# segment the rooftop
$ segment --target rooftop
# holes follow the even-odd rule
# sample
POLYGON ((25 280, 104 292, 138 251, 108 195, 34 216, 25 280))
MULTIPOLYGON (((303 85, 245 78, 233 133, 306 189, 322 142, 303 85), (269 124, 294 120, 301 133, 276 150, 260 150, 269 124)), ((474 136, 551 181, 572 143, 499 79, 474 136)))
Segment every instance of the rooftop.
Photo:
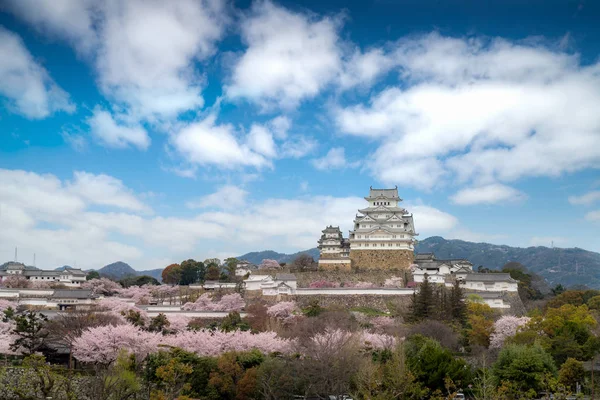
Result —
POLYGON ((76 289, 72 290, 64 289, 54 290, 52 297, 55 298, 66 299, 64 298, 75 299, 86 299, 95 297, 92 292, 92 290, 86 289, 76 289))
POLYGON ((512 278, 509 273, 470 273, 465 275, 465 281, 472 281, 493 282, 518 282, 512 278))
POLYGON ((373 189, 371 186, 369 196, 367 199, 373 199, 382 197, 390 199, 401 200, 398 195, 397 185, 395 188, 391 189, 373 189))

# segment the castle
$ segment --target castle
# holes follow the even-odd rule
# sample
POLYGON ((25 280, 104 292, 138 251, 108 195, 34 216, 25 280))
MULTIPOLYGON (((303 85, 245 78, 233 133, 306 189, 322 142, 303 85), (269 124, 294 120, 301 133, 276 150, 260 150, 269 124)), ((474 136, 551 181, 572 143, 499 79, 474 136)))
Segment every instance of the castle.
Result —
POLYGON ((318 242, 320 251, 319 268, 325 270, 383 270, 408 269, 413 262, 414 258, 415 230, 413 216, 405 209, 398 205, 402 200, 398 195, 397 187, 390 189, 373 189, 371 186, 369 196, 364 198, 368 203, 367 207, 359 210, 354 221, 354 230, 350 231, 348 239, 344 238, 339 227, 329 226, 322 231, 322 235, 318 242))

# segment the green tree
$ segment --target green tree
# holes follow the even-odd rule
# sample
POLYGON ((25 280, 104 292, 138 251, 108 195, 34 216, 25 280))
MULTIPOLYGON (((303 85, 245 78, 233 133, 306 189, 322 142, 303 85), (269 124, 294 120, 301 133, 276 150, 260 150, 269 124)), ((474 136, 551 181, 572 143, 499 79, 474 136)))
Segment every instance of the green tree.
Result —
POLYGON ((86 276, 86 280, 97 279, 101 278, 100 277, 100 275, 98 271, 90 271, 86 276))
POLYGON ((125 288, 132 286, 155 285, 160 285, 159 281, 153 277, 146 275, 140 276, 132 276, 121 279, 119 283, 125 288))
POLYGON ((221 322, 220 326, 220 330, 225 332, 229 332, 237 330, 246 331, 250 330, 250 326, 247 322, 243 321, 239 313, 235 311, 229 313, 221 322))
POLYGON ((540 345, 534 344, 533 346, 517 345, 509 345, 504 347, 499 354, 498 358, 493 367, 494 374, 498 382, 508 381, 518 390, 524 392, 531 390, 538 392, 544 389, 547 374, 554 375, 556 372, 556 367, 551 355, 544 350, 540 345))
POLYGON ((229 279, 231 282, 235 278, 237 265, 239 264, 239 260, 235 257, 231 257, 224 260, 225 267, 227 271, 229 279))
POLYGON ((164 313, 160 313, 155 317, 151 318, 148 326, 148 330, 154 332, 158 332, 167 333, 170 325, 170 323, 168 319, 164 313))
POLYGON ((179 284, 182 285, 189 285, 195 283, 204 281, 206 273, 206 268, 204 263, 191 259, 189 259, 184 261, 180 264, 181 272, 179 284))
POLYGON ((213 264, 211 264, 207 269, 205 277, 206 280, 215 281, 215 280, 219 280, 220 276, 220 272, 219 267, 213 264))
POLYGON ((466 321, 467 310, 467 306, 464 297, 464 292, 460 285, 459 281, 455 280, 453 285, 450 291, 450 297, 449 301, 450 305, 450 309, 449 309, 452 319, 464 325, 466 321))
POLYGON ((425 274, 423 282, 419 286, 419 291, 412 296, 410 321, 420 321, 432 317, 434 314, 436 300, 434 296, 433 286, 429 281, 427 274, 425 274))
POLYGON ((20 351, 24 354, 32 355, 45 345, 45 341, 49 334, 49 332, 45 329, 45 325, 48 320, 47 317, 40 313, 39 314, 33 311, 28 311, 23 315, 19 315, 14 318, 16 326, 13 332, 19 337, 9 346, 14 351, 20 351))
POLYGON ((577 360, 573 358, 568 358, 565 362, 560 368, 558 377, 559 383, 572 392, 576 390, 577 383, 583 383, 585 375, 585 371, 582 362, 577 360))
POLYGON ((302 310, 304 314, 305 315, 309 317, 315 317, 319 315, 324 311, 323 307, 321 307, 319 302, 318 299, 315 299, 311 300, 308 306, 302 310))
POLYGON ((414 375, 417 381, 421 383, 433 392, 437 390, 444 392, 446 389, 446 379, 449 378, 453 383, 459 387, 465 387, 472 382, 472 372, 471 368, 463 359, 454 357, 451 351, 442 347, 438 342, 420 335, 415 335, 406 342, 406 358, 409 369, 414 375))

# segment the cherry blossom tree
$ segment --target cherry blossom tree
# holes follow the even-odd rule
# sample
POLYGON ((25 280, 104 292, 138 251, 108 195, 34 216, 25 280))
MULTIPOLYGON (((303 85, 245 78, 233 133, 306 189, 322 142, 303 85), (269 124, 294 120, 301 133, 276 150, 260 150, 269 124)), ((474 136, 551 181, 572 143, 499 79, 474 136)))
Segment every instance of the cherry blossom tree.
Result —
POLYGON ((3 278, 1 282, 0 282, 3 287, 10 288, 27 288, 31 286, 31 281, 26 278, 26 277, 19 274, 14 274, 16 275, 11 275, 3 278))
POLYGON ((58 284, 57 282, 45 281, 31 281, 29 287, 35 289, 50 289, 54 287, 54 286, 58 284))
POLYGON ((11 350, 10 345, 18 338, 13 332, 16 327, 14 321, 3 322, 0 318, 0 354, 13 355, 20 354, 20 352, 16 350, 11 350))
POLYGON ((314 281, 309 284, 310 289, 311 288, 336 288, 340 287, 340 283, 324 280, 320 280, 318 281, 314 281))
POLYGON ((15 303, 11 301, 3 299, 0 299, 0 312, 2 312, 8 308, 10 307, 14 309, 16 309, 17 303, 15 303))
POLYGON ((280 263, 275 260, 271 259, 263 259, 260 265, 259 266, 260 269, 281 269, 280 263))
POLYGON ((383 286, 386 287, 394 288, 398 287, 402 287, 403 279, 400 277, 393 276, 387 279, 386 279, 383 286))
POLYGON ((90 328, 83 332, 81 336, 74 341, 73 346, 73 355, 78 361, 103 364, 110 364, 116 360, 121 350, 125 350, 129 353, 134 355, 136 359, 141 360, 146 357, 149 353, 157 351, 163 335, 145 331, 130 325, 125 324, 114 326, 110 325, 90 328))
POLYGON ((120 300, 116 298, 105 298, 99 300, 96 304, 96 308, 102 311, 110 313, 118 317, 120 321, 124 323, 127 322, 127 316, 131 312, 138 313, 142 321, 147 321, 148 317, 147 312, 135 306, 124 300, 120 300))
POLYGON ((122 288, 118 290, 119 295, 125 298, 129 298, 133 300, 137 304, 148 304, 152 296, 152 292, 153 288, 151 285, 147 285, 139 286, 134 285, 127 288, 122 288))
POLYGON ((217 302, 213 301, 211 294, 205 293, 199 297, 195 302, 189 302, 183 305, 182 310, 191 311, 222 311, 226 312, 237 311, 241 311, 245 306, 245 302, 241 295, 237 293, 225 295, 217 302))
POLYGON ((387 327, 394 325, 394 319, 390 317, 384 316, 380 316, 373 318, 369 321, 373 326, 375 330, 382 330, 386 328, 387 327))
POLYGON ((282 321, 285 325, 301 317, 301 313, 299 308, 295 301, 290 301, 288 302, 280 302, 272 306, 267 309, 267 314, 271 317, 282 321))
POLYGON ((94 294, 111 296, 119 292, 122 288, 120 284, 104 277, 99 279, 92 279, 81 284, 82 289, 91 289, 94 294))
POLYGON ((503 316, 495 322, 493 328, 493 332, 490 337, 490 348, 501 348, 508 337, 514 336, 517 332, 518 328, 523 326, 529 322, 531 318, 527 317, 503 316))
POLYGON ((361 345, 367 348, 379 350, 388 349, 393 349, 397 342, 395 337, 388 335, 384 334, 372 333, 364 331, 359 336, 361 345))
POLYGON ((188 326, 191 319, 190 318, 180 314, 171 314, 166 317, 170 323, 169 330, 176 333, 181 332, 186 330, 188 326))

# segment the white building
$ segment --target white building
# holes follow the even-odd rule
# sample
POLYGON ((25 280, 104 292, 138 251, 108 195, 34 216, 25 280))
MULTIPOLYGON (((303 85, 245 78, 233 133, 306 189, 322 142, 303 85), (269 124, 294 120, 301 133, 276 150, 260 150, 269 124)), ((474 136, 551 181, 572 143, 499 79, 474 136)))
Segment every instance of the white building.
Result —
POLYGON ((380 250, 405 250, 414 251, 415 236, 416 236, 413 217, 407 210, 398 205, 402 200, 398 195, 397 187, 393 189, 376 189, 370 188, 369 196, 364 198, 368 203, 368 207, 360 210, 354 221, 354 230, 350 232, 349 238, 351 251, 380 250))
POLYGON ((429 281, 433 283, 444 283, 448 277, 463 278, 468 274, 473 273, 473 265, 468 260, 462 259, 454 259, 442 260, 436 259, 433 253, 424 253, 415 255, 415 266, 413 270, 413 281, 419 283, 423 282, 425 274, 427 275, 429 281))
POLYGON ((297 288, 297 280, 295 274, 281 273, 274 276, 270 275, 251 275, 248 279, 244 280, 245 290, 248 291, 262 291, 262 294, 266 295, 289 294, 293 294, 297 288))
POLYGON ((249 261, 243 260, 236 265, 235 275, 238 276, 242 277, 251 274, 257 270, 258 268, 259 267, 254 264, 250 263, 249 261))
POLYGON ((470 290, 489 292, 518 292, 518 281, 510 277, 510 273, 471 273, 465 275, 464 278, 459 278, 462 288, 470 290))
POLYGON ((320 255, 318 264, 320 269, 334 269, 349 270, 351 269, 350 248, 350 244, 349 240, 344 238, 339 227, 329 226, 322 231, 322 235, 318 242, 318 248, 320 251, 320 255))
POLYGON ((19 263, 15 262, 8 262, 0 271, 0 281, 8 277, 16 275, 24 276, 24 277, 33 282, 41 282, 58 283, 67 286, 79 286, 81 283, 86 281, 87 273, 79 269, 67 267, 62 270, 42 270, 19 263))

